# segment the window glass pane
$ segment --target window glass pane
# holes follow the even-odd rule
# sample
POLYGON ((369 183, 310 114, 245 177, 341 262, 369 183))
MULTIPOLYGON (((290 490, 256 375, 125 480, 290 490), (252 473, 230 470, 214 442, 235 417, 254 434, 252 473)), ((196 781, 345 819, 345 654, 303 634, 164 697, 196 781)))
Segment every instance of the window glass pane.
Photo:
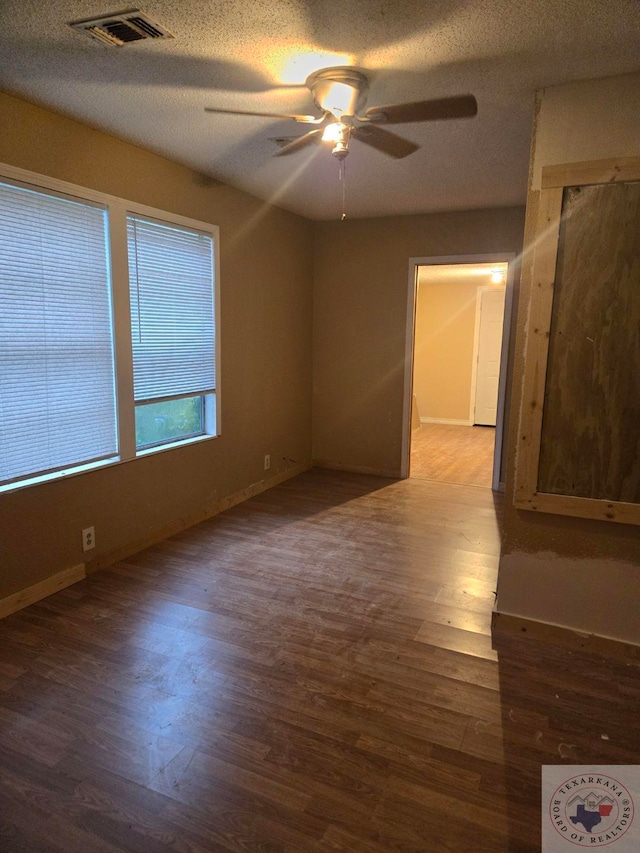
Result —
POLYGON ((136 406, 136 447, 140 449, 185 438, 205 434, 203 396, 191 397, 136 406))
POLYGON ((39 189, 0 183, 0 482, 8 482, 117 455, 114 360, 106 215, 104 207, 46 193, 39 189))

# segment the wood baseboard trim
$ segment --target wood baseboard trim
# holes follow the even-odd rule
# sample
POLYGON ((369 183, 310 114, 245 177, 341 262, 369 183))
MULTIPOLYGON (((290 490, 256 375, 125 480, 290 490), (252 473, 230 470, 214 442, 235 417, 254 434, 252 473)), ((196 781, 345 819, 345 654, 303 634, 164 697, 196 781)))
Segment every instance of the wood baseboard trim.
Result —
POLYGON ((395 469, 382 469, 371 467, 350 465, 324 460, 314 460, 313 467, 330 470, 369 475, 378 476, 390 479, 401 479, 401 474, 399 470, 395 469))
POLYGON ((295 465, 271 477, 257 482, 243 489, 204 507, 196 512, 150 533, 148 536, 115 550, 99 556, 87 563, 86 570, 88 575, 127 558, 218 514, 298 475, 312 467, 310 462, 295 465))
POLYGON ((450 419, 426 417, 420 417, 420 424, 433 424, 456 425, 470 426, 474 424, 470 419, 450 419))
POLYGON ((492 615, 492 648, 500 652, 500 637, 527 637, 571 650, 599 655, 640 665, 640 646, 612 638, 582 632, 566 627, 494 611, 492 615))
POLYGON ((0 600, 0 619, 4 618, 85 578, 86 572, 84 564, 80 564, 61 571, 46 579, 0 600))

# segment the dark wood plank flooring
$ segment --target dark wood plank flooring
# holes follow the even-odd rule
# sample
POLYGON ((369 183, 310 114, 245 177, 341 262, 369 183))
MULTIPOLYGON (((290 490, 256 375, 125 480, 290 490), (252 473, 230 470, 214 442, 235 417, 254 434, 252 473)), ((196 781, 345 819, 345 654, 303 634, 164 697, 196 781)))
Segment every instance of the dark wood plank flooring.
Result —
POLYGON ((540 765, 546 763, 636 763, 640 739, 638 667, 515 638, 492 650, 489 629, 499 545, 497 499, 489 490, 412 480, 402 482, 313 470, 0 622, 0 850, 4 853, 157 853, 161 851, 299 853, 487 853, 540 850, 540 765))

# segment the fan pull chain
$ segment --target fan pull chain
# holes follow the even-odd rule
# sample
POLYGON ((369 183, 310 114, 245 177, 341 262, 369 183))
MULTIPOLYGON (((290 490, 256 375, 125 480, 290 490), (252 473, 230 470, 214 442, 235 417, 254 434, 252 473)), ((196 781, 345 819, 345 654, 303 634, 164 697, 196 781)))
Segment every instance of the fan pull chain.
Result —
POLYGON ((341 160, 339 167, 339 179, 342 183, 342 212, 341 219, 342 221, 346 219, 346 212, 345 208, 346 204, 346 165, 345 160, 341 160))

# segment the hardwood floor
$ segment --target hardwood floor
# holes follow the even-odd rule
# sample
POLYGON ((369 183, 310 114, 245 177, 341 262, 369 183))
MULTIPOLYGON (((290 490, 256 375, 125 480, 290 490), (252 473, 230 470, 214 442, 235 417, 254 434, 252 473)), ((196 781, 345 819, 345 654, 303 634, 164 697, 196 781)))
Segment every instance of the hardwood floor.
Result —
POLYGON ((445 483, 486 486, 491 488, 493 469, 495 428, 446 424, 422 424, 411 434, 410 476, 445 483))
POLYGON ((400 482, 315 469, 0 622, 0 850, 4 853, 157 853, 161 851, 293 853, 533 853, 540 849, 540 764, 635 763, 640 745, 639 667, 557 649, 526 638, 503 640, 494 652, 489 631, 499 543, 497 497, 487 490, 414 480, 400 482))

